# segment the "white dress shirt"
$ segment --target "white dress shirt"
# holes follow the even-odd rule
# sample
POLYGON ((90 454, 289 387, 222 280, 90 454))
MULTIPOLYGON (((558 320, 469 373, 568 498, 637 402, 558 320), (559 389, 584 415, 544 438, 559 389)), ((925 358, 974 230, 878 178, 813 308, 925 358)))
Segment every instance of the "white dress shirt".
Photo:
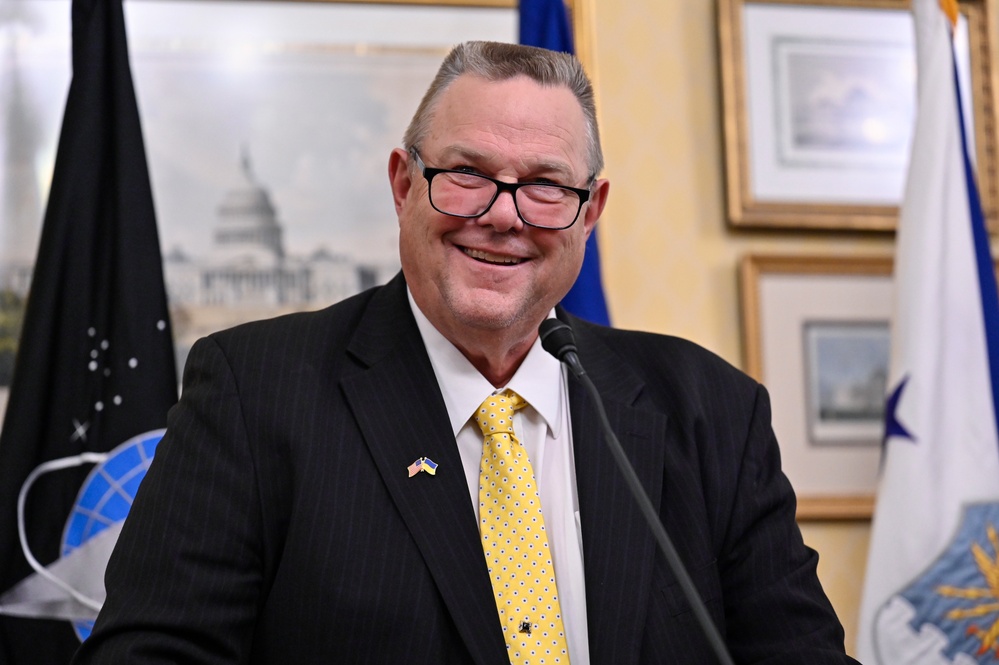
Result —
POLYGON ((445 402, 459 451, 475 517, 478 524, 479 470, 483 446, 483 436, 472 416, 487 396, 509 388, 529 402, 514 418, 515 432, 528 454, 538 485, 546 531, 552 556, 571 665, 589 665, 582 543, 577 500, 567 384, 567 376, 560 362, 544 351, 538 339, 506 387, 497 389, 474 368, 467 358, 432 325, 409 294, 409 300, 445 402))

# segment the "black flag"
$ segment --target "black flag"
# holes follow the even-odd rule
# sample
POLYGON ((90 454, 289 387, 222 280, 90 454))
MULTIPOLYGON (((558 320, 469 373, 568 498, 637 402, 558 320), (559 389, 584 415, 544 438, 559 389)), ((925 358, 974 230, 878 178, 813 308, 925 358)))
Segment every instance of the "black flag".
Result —
MULTIPOLYGON (((18 497, 30 476, 38 475, 25 496, 24 524, 29 552, 45 570, 67 558, 67 534, 76 529, 76 542, 108 528, 109 520, 126 508, 134 474, 109 472, 87 485, 93 496, 77 498, 93 467, 90 463, 39 475, 46 462, 93 452, 108 452, 149 431, 165 427, 167 410, 176 400, 176 372, 153 204, 135 94, 130 73, 121 0, 72 0, 72 78, 57 153, 55 168, 0 443, 0 665, 66 663, 80 642, 81 625, 61 618, 51 597, 76 593, 80 580, 60 586, 64 573, 40 573, 29 564, 18 537, 18 497), (23 618, 25 609, 38 614, 43 618, 23 618), (73 514, 80 522, 70 529, 69 520, 73 514)), ((154 440, 148 439, 129 450, 137 459, 151 453, 154 440)), ((103 570, 94 570, 83 587, 103 579, 103 570)))

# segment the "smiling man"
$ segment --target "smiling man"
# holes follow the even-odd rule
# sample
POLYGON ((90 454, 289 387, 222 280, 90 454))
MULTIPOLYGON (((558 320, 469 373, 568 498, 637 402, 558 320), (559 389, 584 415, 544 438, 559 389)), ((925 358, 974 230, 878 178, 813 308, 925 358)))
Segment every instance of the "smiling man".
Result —
POLYGON ((846 663, 842 630, 815 576, 816 554, 804 545, 794 520, 795 498, 781 470, 765 389, 710 353, 679 339, 589 325, 557 307, 580 271, 586 240, 601 215, 608 193, 590 83, 573 57, 524 46, 475 42, 450 52, 387 167, 400 227, 401 274, 387 284, 316 313, 292 315, 216 333, 194 345, 185 372, 183 394, 121 534, 107 574, 108 599, 76 663, 170 663, 645 664, 714 663, 711 649, 602 441, 597 416, 583 388, 540 345, 537 326, 554 315, 574 327, 580 355, 607 406, 609 418, 737 663, 800 664, 846 663))
POLYGON ((433 324, 497 388, 506 385, 537 338, 538 325, 568 291, 580 270, 586 241, 604 207, 609 182, 597 179, 585 138, 590 134, 581 103, 568 87, 545 85, 524 75, 494 82, 476 74, 459 75, 421 109, 430 116, 424 127, 407 135, 408 152, 397 148, 390 157, 389 171, 400 225, 400 252, 403 270, 417 306, 433 324), (481 176, 524 186, 501 193, 496 183, 481 176), (427 166, 445 170, 434 174, 427 166))

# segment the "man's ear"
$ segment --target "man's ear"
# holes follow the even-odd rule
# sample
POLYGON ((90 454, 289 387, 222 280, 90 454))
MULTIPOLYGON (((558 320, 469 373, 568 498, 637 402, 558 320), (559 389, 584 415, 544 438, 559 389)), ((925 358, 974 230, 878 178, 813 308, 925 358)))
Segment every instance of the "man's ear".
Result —
POLYGON ((591 190, 591 194, 583 212, 584 217, 582 221, 585 228, 587 237, 592 232, 604 209, 609 191, 609 181, 606 179, 596 180, 591 190))
POLYGON ((402 148, 396 148, 391 152, 388 164, 388 173, 396 211, 399 215, 412 185, 408 153, 402 148))

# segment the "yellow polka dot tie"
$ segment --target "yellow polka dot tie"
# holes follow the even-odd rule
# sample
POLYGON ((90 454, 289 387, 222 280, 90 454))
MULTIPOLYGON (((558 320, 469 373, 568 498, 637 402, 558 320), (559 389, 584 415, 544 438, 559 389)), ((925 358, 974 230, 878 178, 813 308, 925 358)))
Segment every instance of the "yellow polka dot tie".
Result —
POLYGON ((511 389, 485 399, 475 414, 475 419, 484 435, 484 446, 480 469, 479 503, 481 539, 511 664, 547 665, 569 663, 568 653, 555 581, 554 571, 543 519, 539 494, 529 458, 513 431, 513 413, 528 403, 511 389))

